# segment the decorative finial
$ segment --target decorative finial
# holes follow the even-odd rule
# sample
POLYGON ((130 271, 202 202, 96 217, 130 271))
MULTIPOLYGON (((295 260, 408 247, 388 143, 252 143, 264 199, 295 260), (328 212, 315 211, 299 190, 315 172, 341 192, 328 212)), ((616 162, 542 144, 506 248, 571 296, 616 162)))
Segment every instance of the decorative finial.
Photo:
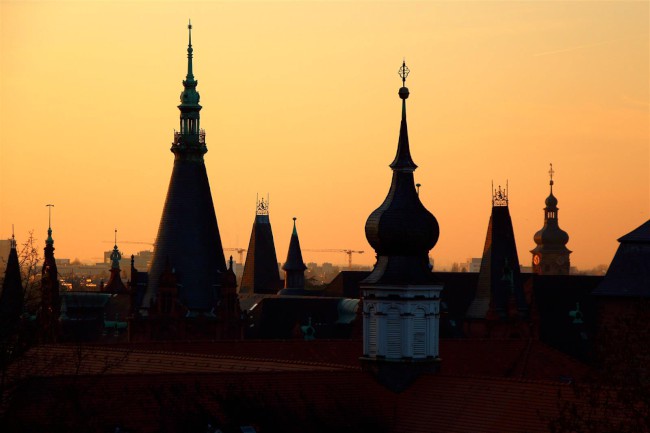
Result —
POLYGON ((416 185, 417 190, 417 194, 419 197, 419 193, 421 185, 422 184, 418 183, 416 185))
POLYGON ((15 250, 17 245, 15 239, 14 224, 12 224, 12 233, 11 248, 15 250))
POLYGON ((296 222, 297 218, 295 217, 291 218, 293 219, 293 234, 297 234, 296 226, 296 222))
POLYGON ((506 188, 503 190, 500 184, 497 189, 493 189, 492 203, 493 207, 508 206, 508 184, 506 184, 506 188))
POLYGON ((267 201, 264 200, 264 198, 258 199, 260 198, 257 199, 256 210, 256 215, 268 215, 269 213, 269 204, 268 195, 267 197, 267 201))
MULTIPOLYGON (((405 102, 405 100, 409 97, 409 91, 407 87, 405 87, 405 83, 406 79, 410 72, 404 61, 398 72, 399 75, 402 79, 403 86, 399 90, 398 94, 401 99, 405 102)), ((405 117, 405 103, 403 104, 403 111, 402 113, 404 119, 405 117)))
POLYGON ((404 58, 403 63, 398 72, 399 76, 402 78, 403 85, 405 88, 405 83, 406 79, 408 76, 410 71, 408 67, 407 67, 405 63, 405 59, 404 58))
POLYGON ((116 247, 117 245, 117 230, 115 227, 114 234, 115 241, 114 243, 116 247))
POLYGON ((51 225, 51 210, 54 205, 52 204, 47 204, 46 207, 48 207, 48 237, 46 240, 46 244, 50 245, 54 242, 51 236, 52 232, 51 225))
POLYGON ((554 173, 555 173, 553 169, 552 163, 550 163, 550 168, 548 174, 549 172, 550 178, 550 183, 551 189, 554 184, 553 177, 554 173))

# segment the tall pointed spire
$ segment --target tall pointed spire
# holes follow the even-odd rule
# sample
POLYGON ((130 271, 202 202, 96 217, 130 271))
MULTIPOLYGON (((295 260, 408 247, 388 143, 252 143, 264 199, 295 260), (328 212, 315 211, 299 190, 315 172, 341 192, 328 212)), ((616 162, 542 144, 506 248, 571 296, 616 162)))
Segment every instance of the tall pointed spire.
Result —
POLYGON ((57 340, 59 331, 60 299, 58 275, 58 271, 54 254, 51 223, 51 211, 54 204, 47 204, 49 216, 48 219, 48 236, 44 250, 44 257, 41 280, 41 303, 40 310, 38 315, 40 324, 41 338, 44 342, 54 342, 57 340))
POLYGON ((436 218, 423 206, 416 190, 413 173, 417 167, 410 155, 406 118, 406 100, 409 96, 409 90, 404 85, 409 72, 404 61, 398 72, 403 84, 398 93, 402 103, 402 116, 397 151, 394 161, 390 164, 393 174, 390 190, 382 205, 369 215, 365 228, 367 239, 378 255, 378 263, 385 261, 396 261, 395 257, 409 257, 408 263, 412 268, 409 272, 400 274, 396 267, 376 266, 373 272, 366 281, 375 283, 386 278, 401 278, 408 274, 411 284, 418 284, 431 281, 431 273, 428 267, 428 253, 437 242, 439 235, 439 228, 436 218), (392 272, 396 274, 389 276, 392 272))
MULTIPOLYGON (((190 36, 188 48, 188 69, 180 104, 180 131, 175 131, 171 150, 174 154, 174 165, 156 239, 147 288, 142 301, 143 312, 155 303, 167 260, 175 271, 175 277, 179 287, 179 299, 183 306, 191 311, 208 313, 219 304, 219 289, 227 269, 204 159, 207 148, 205 142, 205 133, 200 127, 200 115, 199 94, 196 90, 197 82, 194 78, 192 67, 193 50, 190 36)), ((188 27, 191 33, 191 23, 188 27)))
POLYGON ((193 51, 191 39, 191 29, 192 31, 191 19, 188 24, 188 28, 189 38, 187 53, 188 61, 188 69, 186 79, 187 82, 194 81, 193 68, 192 62, 193 58, 193 51))
POLYGON ((415 185, 414 172, 417 167, 410 154, 406 118, 406 100, 410 94, 405 84, 409 71, 404 61, 398 73, 403 81, 398 95, 402 101, 402 114, 397 152, 394 160, 390 165, 393 173, 390 189, 382 204, 369 215, 365 227, 366 238, 376 252, 377 260, 372 272, 360 283, 363 295, 364 332, 362 366, 376 376, 379 381, 392 390, 398 392, 404 389, 423 372, 435 371, 438 360, 438 328, 439 302, 442 285, 438 284, 429 267, 429 252, 437 242, 439 235, 439 227, 436 219, 422 204, 415 185))

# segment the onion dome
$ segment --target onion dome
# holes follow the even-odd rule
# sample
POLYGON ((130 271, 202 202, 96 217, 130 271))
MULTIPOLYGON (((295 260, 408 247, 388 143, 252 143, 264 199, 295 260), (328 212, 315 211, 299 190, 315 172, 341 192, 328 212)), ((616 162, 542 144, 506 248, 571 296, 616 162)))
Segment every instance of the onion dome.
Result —
POLYGON ((554 172, 551 163, 551 169, 549 170, 550 178, 550 195, 545 199, 544 218, 544 224, 543 228, 536 232, 534 236, 534 241, 538 245, 532 252, 539 252, 543 250, 566 250, 565 246, 569 240, 569 236, 567 232, 559 228, 558 219, 558 214, 557 199, 553 194, 553 184, 554 186, 553 176, 554 172))
POLYGON ((398 93, 402 101, 402 116, 396 156, 390 166, 393 172, 391 185, 387 196, 381 206, 371 213, 365 225, 366 238, 377 254, 378 262, 372 274, 365 281, 369 283, 387 282, 387 278, 394 282, 415 284, 428 282, 431 274, 428 268, 428 253, 435 245, 439 236, 439 228, 437 220, 422 204, 415 186, 413 173, 417 167, 410 154, 406 115, 406 100, 409 96, 409 90, 404 85, 409 71, 404 62, 399 72, 404 84, 398 93))

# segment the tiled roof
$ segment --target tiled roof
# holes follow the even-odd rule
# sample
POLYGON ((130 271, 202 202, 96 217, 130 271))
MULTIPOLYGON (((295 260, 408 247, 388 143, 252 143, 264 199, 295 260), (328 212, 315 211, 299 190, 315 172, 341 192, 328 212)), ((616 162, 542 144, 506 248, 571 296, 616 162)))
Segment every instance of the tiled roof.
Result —
POLYGON ((222 355, 166 351, 150 351, 127 347, 60 345, 45 345, 33 348, 9 369, 9 378, 13 380, 28 376, 96 375, 101 374, 163 374, 186 373, 246 372, 297 371, 302 370, 313 371, 355 369, 349 365, 312 361, 293 360, 243 356, 222 355))
POLYGON ((21 431, 45 431, 57 424, 82 431, 105 431, 117 425, 128 431, 141 432, 204 431, 208 422, 218 426, 250 424, 258 426, 259 431, 303 432, 307 431, 368 432, 499 432, 545 432, 547 420, 557 413, 558 389, 570 396, 570 386, 545 382, 507 379, 455 377, 428 375, 420 377, 412 387, 399 394, 392 393, 375 382, 370 375, 359 371, 334 371, 314 372, 290 372, 231 374, 113 375, 47 378, 27 380, 17 390, 4 420, 8 427, 19 426, 21 431))

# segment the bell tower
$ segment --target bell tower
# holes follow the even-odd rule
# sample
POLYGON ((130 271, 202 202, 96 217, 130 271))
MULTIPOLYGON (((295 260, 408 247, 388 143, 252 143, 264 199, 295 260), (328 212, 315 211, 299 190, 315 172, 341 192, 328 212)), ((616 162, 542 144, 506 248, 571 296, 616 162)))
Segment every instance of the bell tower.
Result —
POLYGON ((532 259, 533 273, 541 275, 568 275, 570 270, 570 257, 571 251, 565 247, 569 239, 568 233, 559 228, 558 219, 558 214, 557 199, 553 194, 553 188, 554 182, 553 178, 554 172, 552 164, 550 164, 549 174, 550 178, 550 195, 546 198, 544 212, 544 226, 534 236, 534 240, 537 245, 532 251, 532 259))

